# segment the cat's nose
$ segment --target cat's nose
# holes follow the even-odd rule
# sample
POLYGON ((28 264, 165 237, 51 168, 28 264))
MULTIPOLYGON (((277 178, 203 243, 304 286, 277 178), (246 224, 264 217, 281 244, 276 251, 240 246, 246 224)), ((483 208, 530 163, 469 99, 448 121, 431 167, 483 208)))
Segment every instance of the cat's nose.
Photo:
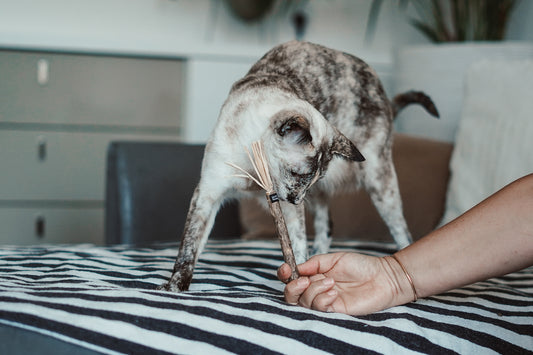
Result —
POLYGON ((287 200, 289 203, 296 204, 296 195, 294 194, 290 194, 287 196, 287 200))

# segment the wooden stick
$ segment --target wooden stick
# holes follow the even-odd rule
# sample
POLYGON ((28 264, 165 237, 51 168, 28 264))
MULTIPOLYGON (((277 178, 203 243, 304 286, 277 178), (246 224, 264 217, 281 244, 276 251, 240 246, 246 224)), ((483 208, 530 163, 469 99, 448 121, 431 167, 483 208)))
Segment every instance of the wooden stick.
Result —
POLYGON ((278 238, 280 243, 283 256, 286 263, 290 266, 291 271, 291 275, 288 280, 291 281, 298 278, 299 276, 293 251, 291 243, 285 221, 283 215, 278 196, 276 193, 271 194, 267 193, 267 200, 269 204, 270 211, 273 217, 276 227, 278 234, 278 238))
POLYGON ((261 141, 256 141, 252 143, 252 155, 247 148, 245 148, 257 176, 257 178, 238 166, 228 162, 228 164, 246 174, 237 176, 247 177, 255 182, 266 191, 266 195, 270 211, 273 217, 285 262, 291 267, 291 274, 289 282, 299 277, 292 247, 277 193, 274 190, 265 153, 264 154, 263 146, 261 141))

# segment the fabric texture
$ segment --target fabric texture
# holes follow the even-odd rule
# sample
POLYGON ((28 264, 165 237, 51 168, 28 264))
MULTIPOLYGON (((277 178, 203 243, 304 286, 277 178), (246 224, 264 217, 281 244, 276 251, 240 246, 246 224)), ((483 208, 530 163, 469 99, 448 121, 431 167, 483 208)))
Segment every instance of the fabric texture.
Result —
POLYGON ((484 61, 473 64, 468 72, 463 112, 451 161, 451 177, 448 189, 445 214, 442 223, 452 220, 509 183, 533 171, 533 60, 523 61, 484 61))
MULTIPOLYGON (((282 297, 283 284, 276 279, 276 270, 283 260, 277 241, 235 241, 210 241, 198 263, 190 291, 182 293, 158 291, 154 288, 168 278, 177 250, 177 245, 163 245, 147 248, 133 248, 125 246, 97 247, 91 245, 15 247, 0 247, 0 323, 29 330, 105 353, 156 353, 203 354, 234 353, 260 354, 273 353, 307 354, 320 353, 411 353, 522 354, 533 350, 533 268, 455 290, 439 295, 363 317, 318 312, 286 304, 282 297)), ((333 244, 333 251, 357 250, 373 255, 384 255, 394 252, 393 244, 343 242, 333 244)))

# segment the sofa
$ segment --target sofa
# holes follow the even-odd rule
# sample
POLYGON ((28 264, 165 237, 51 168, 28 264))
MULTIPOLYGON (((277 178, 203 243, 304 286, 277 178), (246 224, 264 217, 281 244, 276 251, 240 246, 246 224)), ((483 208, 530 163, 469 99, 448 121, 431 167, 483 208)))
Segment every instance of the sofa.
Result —
MULTIPOLYGON (((175 143, 125 142, 112 142, 108 149, 106 195, 106 244, 125 244, 144 245, 159 241, 176 241, 183 229, 190 199, 199 175, 204 146, 175 143), (176 159, 180 164, 171 164, 176 159)), ((405 217, 414 239, 420 238, 436 227, 444 212, 446 192, 449 178, 449 163, 453 147, 450 143, 403 134, 394 134, 393 157, 397 172, 405 217)), ((387 228, 364 190, 335 195, 330 202, 333 237, 338 240, 353 240, 383 242, 392 242, 387 228)), ((225 203, 217 216, 210 238, 227 239, 239 235, 245 240, 277 239, 276 231, 269 212, 258 206, 254 199, 225 203)), ((314 232, 311 218, 307 216, 307 232, 311 239, 314 232)))

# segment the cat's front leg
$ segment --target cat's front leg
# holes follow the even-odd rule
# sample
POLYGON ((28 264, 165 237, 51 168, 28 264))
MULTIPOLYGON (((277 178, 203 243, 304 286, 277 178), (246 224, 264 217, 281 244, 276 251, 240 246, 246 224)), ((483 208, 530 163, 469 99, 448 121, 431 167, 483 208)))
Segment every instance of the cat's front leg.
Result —
POLYGON ((295 205, 287 202, 282 202, 282 208, 293 251, 295 258, 296 264, 300 264, 306 261, 308 257, 307 239, 305 227, 305 211, 304 204, 295 205))
POLYGON ((172 274, 168 282, 160 286, 159 289, 178 292, 188 290, 193 276, 193 273, 198 257, 202 251, 211 230, 217 212, 220 205, 219 199, 210 197, 201 191, 200 184, 195 190, 191 202, 186 221, 178 254, 174 266, 172 274))

